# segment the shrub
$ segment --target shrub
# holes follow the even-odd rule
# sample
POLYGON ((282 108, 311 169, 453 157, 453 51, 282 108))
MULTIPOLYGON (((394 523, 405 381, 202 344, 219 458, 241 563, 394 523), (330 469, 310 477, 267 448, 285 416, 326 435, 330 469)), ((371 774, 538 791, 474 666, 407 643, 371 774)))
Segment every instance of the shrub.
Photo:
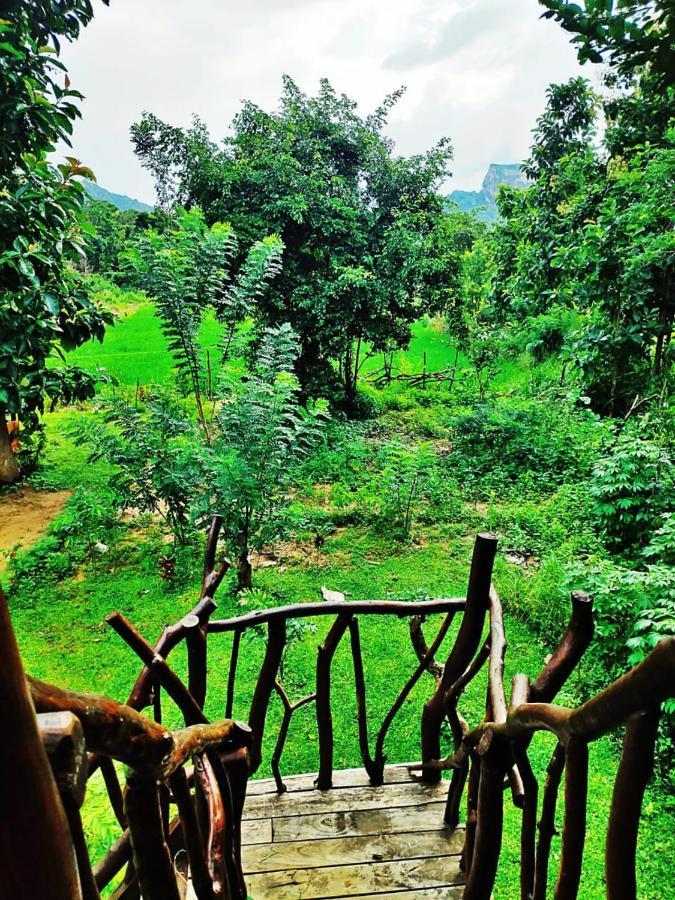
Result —
POLYGON ((450 423, 452 450, 447 459, 448 469, 479 496, 488 496, 492 493, 512 494, 530 479, 538 494, 551 491, 564 482, 582 479, 590 473, 601 431, 594 416, 586 411, 573 411, 540 401, 519 402, 511 398, 508 404, 494 406, 482 404, 458 416, 450 423))
POLYGON ((608 453, 598 458, 593 469, 590 491, 595 501, 595 513, 598 526, 611 550, 634 553, 647 544, 652 533, 658 529, 660 517, 673 502, 672 462, 667 453, 656 444, 642 438, 631 432, 624 431, 608 453))

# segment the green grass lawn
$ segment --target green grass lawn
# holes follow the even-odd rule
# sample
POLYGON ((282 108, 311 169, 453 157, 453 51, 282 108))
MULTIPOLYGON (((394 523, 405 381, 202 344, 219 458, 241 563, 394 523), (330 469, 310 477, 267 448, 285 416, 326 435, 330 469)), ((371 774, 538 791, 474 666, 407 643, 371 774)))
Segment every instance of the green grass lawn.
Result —
MULTIPOLYGON (((198 596, 198 568, 180 584, 164 583, 157 574, 158 545, 147 546, 147 532, 133 528, 121 535, 93 534, 89 537, 111 544, 105 555, 90 554, 69 573, 56 578, 40 568, 46 563, 37 556, 35 571, 9 587, 11 611, 26 668, 35 675, 69 687, 125 699, 139 667, 132 654, 103 621, 113 609, 126 614, 148 639, 155 640, 164 624, 181 618, 198 596)), ((351 521, 327 538, 321 552, 306 553, 302 546, 286 552, 279 565, 255 572, 256 592, 243 602, 226 582, 220 591, 218 616, 232 616, 261 604, 318 601, 322 586, 345 592, 351 600, 464 595, 474 534, 489 521, 490 510, 477 504, 465 504, 453 522, 416 528, 413 542, 404 543, 351 521)), ((103 345, 85 344, 71 359, 92 370, 101 365, 125 387, 162 383, 173 377, 158 321, 149 304, 130 310, 108 334, 103 345)), ((403 620, 365 617, 361 623, 371 738, 416 661, 403 620)), ((675 898, 670 876, 675 847, 672 805, 656 786, 646 798, 638 854, 640 898, 675 898)), ((70 409, 46 416, 48 443, 37 481, 48 486, 94 489, 112 476, 103 464, 89 465, 85 449, 69 431, 82 411, 70 409)), ((604 837, 618 755, 616 742, 606 737, 592 746, 588 836, 581 898, 602 898, 604 837)), ((526 573, 498 558, 494 582, 504 598, 509 646, 506 662, 506 685, 517 671, 536 676, 549 649, 515 614, 543 575, 526 573)), ((346 641, 335 654, 333 690, 336 768, 359 765, 351 659, 346 641)), ((433 387, 424 395, 392 385, 380 394, 390 408, 382 420, 391 431, 417 420, 443 434, 442 420, 454 399, 447 387, 433 387)), ((422 321, 415 326, 412 346, 398 361, 400 371, 421 372, 425 352, 429 372, 452 365, 456 351, 437 321, 422 321)), ((391 762, 419 758, 420 709, 434 687, 426 675, 405 703, 389 735, 387 750, 391 762)), ((318 646, 330 622, 321 620, 289 647, 285 662, 285 681, 292 699, 312 691, 318 646)), ((313 707, 305 708, 294 718, 281 768, 287 774, 317 770, 318 751, 313 707)), ((498 898, 519 897, 517 877, 519 815, 506 795, 505 841, 494 895, 498 898)), ((223 635, 210 636, 208 715, 222 717, 231 637, 223 635)), ((264 640, 253 632, 243 641, 234 714, 245 719, 264 648, 264 640)), ((117 835, 99 782, 92 782, 84 814, 92 846, 99 850, 117 835)), ((484 672, 462 699, 462 712, 471 723, 483 719, 486 687, 484 672)), ((504 361, 497 375, 500 391, 513 389, 527 378, 516 361, 504 361)), ((551 738, 541 735, 533 742, 531 758, 540 782, 552 748, 551 738)), ((260 775, 269 776, 269 758, 280 720, 280 705, 273 700, 265 738, 266 756, 260 775)), ((216 324, 208 319, 201 334, 205 346, 216 343, 216 324)), ((574 704, 582 671, 568 686, 560 701, 574 704)), ((179 647, 171 664, 184 675, 186 658, 179 647)), ((177 712, 168 705, 165 722, 181 725, 177 712)), ((560 838, 555 838, 551 867, 559 860, 560 838)), ((375 371, 382 361, 369 359, 364 371, 375 371)), ((441 619, 427 622, 427 637, 433 634, 441 619)), ((459 368, 468 364, 460 353, 459 368)))

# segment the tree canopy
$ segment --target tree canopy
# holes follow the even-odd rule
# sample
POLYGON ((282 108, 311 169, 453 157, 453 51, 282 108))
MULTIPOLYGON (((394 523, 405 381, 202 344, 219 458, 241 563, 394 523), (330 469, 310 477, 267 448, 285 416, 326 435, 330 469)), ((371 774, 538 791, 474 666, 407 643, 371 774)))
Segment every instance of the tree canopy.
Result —
POLYGON ((0 28, 0 481, 15 481, 20 470, 9 443, 6 422, 8 416, 19 416, 26 434, 36 429, 46 396, 55 401, 93 395, 93 379, 85 373, 67 366, 48 366, 48 359, 61 349, 73 348, 92 337, 102 338, 107 316, 92 304, 72 264, 80 255, 82 242, 77 220, 84 196, 78 176, 93 177, 93 173, 72 156, 56 167, 47 158, 59 138, 67 142, 79 110, 76 104, 82 95, 72 89, 59 55, 61 38, 74 39, 93 16, 92 4, 83 0, 67 2, 3 3, 0 28))
POLYGON ((256 309, 263 327, 290 323, 301 343, 297 370, 305 390, 322 390, 336 378, 331 362, 336 360, 346 396, 353 400, 359 370, 367 351, 407 345, 410 325, 430 305, 441 306, 456 285, 459 272, 456 257, 439 240, 447 213, 437 187, 445 177, 452 154, 449 141, 443 140, 426 153, 407 158, 395 156, 392 142, 383 134, 388 115, 403 92, 392 93, 373 114, 363 117, 357 112, 356 103, 323 80, 316 98, 306 95, 286 76, 278 109, 270 113, 247 101, 234 119, 230 136, 217 146, 197 119, 190 129, 180 130, 147 113, 132 128, 132 139, 141 162, 156 176, 159 199, 165 204, 200 205, 208 222, 229 221, 246 246, 268 233, 278 234, 285 245, 283 271, 256 309))

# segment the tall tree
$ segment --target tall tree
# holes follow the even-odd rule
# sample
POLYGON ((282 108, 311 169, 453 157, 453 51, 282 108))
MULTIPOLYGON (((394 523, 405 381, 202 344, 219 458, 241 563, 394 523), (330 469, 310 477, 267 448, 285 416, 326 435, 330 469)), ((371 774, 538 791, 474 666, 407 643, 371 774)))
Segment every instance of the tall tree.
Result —
POLYGON ((434 237, 444 220, 445 208, 437 188, 446 175, 452 149, 445 139, 428 152, 408 158, 394 156, 392 142, 382 134, 389 114, 402 92, 393 93, 371 116, 359 116, 355 102, 337 92, 324 80, 316 97, 307 96, 286 76, 278 110, 269 113, 252 103, 245 103, 233 121, 231 134, 220 147, 213 143, 199 120, 186 132, 147 114, 131 130, 140 161, 156 175, 159 199, 166 203, 199 204, 209 221, 230 221, 245 247, 264 234, 277 233, 285 245, 283 272, 257 306, 258 317, 265 327, 290 323, 301 342, 297 370, 303 387, 313 393, 336 379, 332 362, 336 360, 346 398, 353 401, 359 369, 366 353, 390 346, 404 347, 410 338, 410 325, 459 273, 456 256, 438 256, 434 237))
POLYGON ((67 141, 79 112, 76 102, 82 96, 72 88, 59 57, 61 39, 74 40, 93 17, 93 5, 87 0, 37 0, 28 4, 19 0, 8 0, 2 4, 0 27, 0 483, 18 480, 21 472, 9 439, 7 417, 19 417, 26 432, 37 429, 46 396, 54 401, 92 395, 92 378, 65 365, 48 368, 48 359, 93 337, 102 338, 107 316, 91 303, 71 262, 79 257, 82 242, 77 220, 85 196, 77 176, 93 177, 91 172, 71 156, 64 165, 54 166, 47 159, 59 139, 67 141))

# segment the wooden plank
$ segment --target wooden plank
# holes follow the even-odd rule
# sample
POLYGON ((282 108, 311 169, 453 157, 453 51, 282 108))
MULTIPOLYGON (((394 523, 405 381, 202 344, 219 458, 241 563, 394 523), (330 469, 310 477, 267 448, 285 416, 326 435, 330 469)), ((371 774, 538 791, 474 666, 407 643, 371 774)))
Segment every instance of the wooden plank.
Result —
MULTIPOLYGON (((441 887, 418 890, 410 890, 398 891, 394 893, 379 893, 375 894, 359 895, 360 900, 368 900, 368 898, 376 898, 376 900, 461 900, 464 889, 463 884, 451 887, 441 887)), ((347 898, 336 898, 336 900, 347 900, 347 898)))
POLYGON ((271 842, 273 838, 272 823, 270 819, 255 819, 248 821, 243 821, 241 827, 241 837, 242 845, 257 844, 261 844, 271 842))
POLYGON ((294 793, 254 796, 247 797, 243 813, 243 819, 265 818, 294 815, 310 815, 315 813, 346 812, 361 809, 391 808, 417 805, 446 799, 448 787, 447 782, 442 781, 435 784, 416 783, 397 784, 380 787, 352 788, 325 791, 311 790, 294 793))
MULTIPOLYGON (((354 769, 336 770, 333 774, 333 789, 340 789, 350 787, 373 787, 364 768, 352 768, 354 769)), ((384 774, 384 784, 394 784, 419 782, 419 772, 412 775, 408 772, 408 766, 414 763, 403 763, 385 767, 384 774)), ((308 773, 285 777, 284 780, 289 792, 312 790, 318 773, 308 773)), ((267 778, 248 781, 247 796, 258 796, 264 794, 277 794, 275 779, 267 778)))
POLYGON ((453 832, 446 828, 438 828, 434 831, 332 838, 318 841, 297 841, 251 845, 242 849, 243 869, 246 874, 301 868, 316 868, 410 859, 415 858, 457 855, 461 853, 464 836, 462 832, 453 832))
MULTIPOLYGON (((443 819, 445 800, 407 807, 364 810, 355 810, 344 812, 317 813, 313 815, 280 817, 273 819, 272 840, 276 842, 305 840, 309 841, 335 837, 349 837, 379 834, 394 834, 415 831, 435 831, 443 827, 443 819)), ((254 822, 271 820, 252 820, 254 822)))
MULTIPOLYGON (((462 874, 459 868, 459 856, 444 856, 436 858, 417 859, 391 862, 376 862, 364 865, 343 865, 319 869, 307 868, 286 870, 279 872, 248 875, 246 879, 249 895, 259 900, 298 900, 299 896, 316 900, 391 893, 396 891, 415 890, 458 885, 462 883, 462 874)), ((406 900, 403 893, 400 900, 406 900)))

